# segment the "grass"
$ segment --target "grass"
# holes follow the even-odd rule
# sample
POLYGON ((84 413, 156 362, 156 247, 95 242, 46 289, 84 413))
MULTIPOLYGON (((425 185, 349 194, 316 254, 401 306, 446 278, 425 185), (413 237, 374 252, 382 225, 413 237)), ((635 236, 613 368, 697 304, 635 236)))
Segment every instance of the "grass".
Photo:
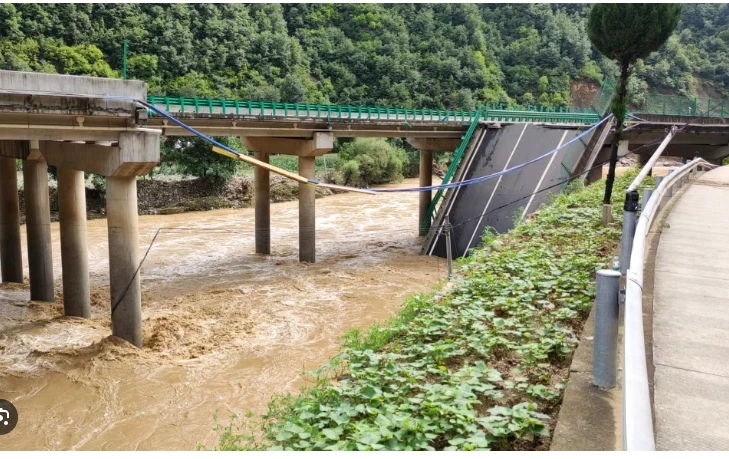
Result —
POLYGON ((588 188, 572 186, 529 220, 521 222, 509 233, 502 235, 486 234, 480 248, 459 264, 456 278, 450 286, 431 295, 418 295, 408 300, 394 317, 365 331, 354 330, 345 335, 341 353, 312 374, 315 380, 298 395, 279 395, 271 401, 267 413, 260 417, 249 414, 245 419, 231 418, 228 424, 218 424, 219 442, 215 449, 332 450, 527 450, 547 448, 568 376, 571 357, 594 300, 594 271, 607 266, 619 240, 623 191, 636 173, 617 177, 613 197, 614 223, 607 227, 601 226, 603 181, 588 188))

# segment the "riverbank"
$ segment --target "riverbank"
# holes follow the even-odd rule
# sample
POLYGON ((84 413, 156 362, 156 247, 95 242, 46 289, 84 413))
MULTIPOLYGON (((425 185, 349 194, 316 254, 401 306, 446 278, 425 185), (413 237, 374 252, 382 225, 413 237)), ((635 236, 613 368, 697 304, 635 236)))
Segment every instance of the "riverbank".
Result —
MULTIPOLYGON (((215 177, 199 178, 178 178, 169 179, 165 177, 137 180, 138 210, 139 215, 173 214, 186 212, 230 208, 247 208, 254 205, 253 181, 251 177, 237 176, 227 181, 215 177)), ((298 199, 298 183, 272 173, 270 180, 270 196, 273 203, 292 201, 298 199)), ((106 214, 105 190, 86 186, 87 219, 104 218, 106 214)), ((58 196, 54 182, 49 187, 49 199, 51 215, 51 221, 58 221, 58 196)), ((25 222, 24 190, 21 186, 19 193, 21 223, 25 222)), ((333 195, 332 190, 316 187, 316 198, 333 195)))
MULTIPOLYGON (((218 427, 220 449, 367 450, 543 450, 548 449, 564 390, 573 353, 594 300, 594 271, 606 266, 619 241, 621 206, 614 206, 614 221, 608 228, 601 225, 603 181, 586 188, 574 187, 507 234, 487 237, 482 247, 460 263, 455 279, 444 290, 431 295, 419 295, 406 302, 394 317, 365 331, 347 333, 341 352, 317 372, 318 378, 298 395, 275 396, 265 416, 246 420, 235 419, 218 427)), ((635 172, 617 178, 612 199, 617 203, 635 172)))
MULTIPOLYGON (((296 391, 307 381, 301 370, 320 367, 339 349, 339 337, 353 327, 365 328, 390 316, 407 296, 431 288, 445 275, 445 264, 436 259, 418 255, 421 241, 417 234, 418 197, 416 193, 385 193, 375 196, 347 192, 317 200, 317 264, 298 263, 298 203, 289 202, 271 204, 272 256, 254 254, 254 208, 224 209, 175 215, 146 215, 139 218, 140 252, 144 253, 156 231, 163 227, 142 269, 144 349, 139 349, 110 338, 107 224, 103 218, 88 221, 88 244, 93 316, 88 320, 62 317, 59 224, 51 224, 58 301, 54 303, 28 302, 28 285, 0 284, 0 394, 16 405, 22 419, 17 428, 0 442, 0 450, 74 449, 93 450, 195 450, 199 443, 213 444, 216 440, 214 413, 224 420, 232 413, 264 413, 269 399, 277 392, 296 391)), ((413 186, 418 180, 408 180, 395 186, 413 186)), ((25 245, 25 228, 20 233, 25 245)))

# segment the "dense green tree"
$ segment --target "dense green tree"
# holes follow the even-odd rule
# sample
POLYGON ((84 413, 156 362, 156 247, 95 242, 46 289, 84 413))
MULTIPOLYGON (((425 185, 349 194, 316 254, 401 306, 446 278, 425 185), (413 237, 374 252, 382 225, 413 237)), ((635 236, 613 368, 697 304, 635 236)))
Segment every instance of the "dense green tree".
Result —
MULTIPOLYGON (((174 165, 174 169, 181 174, 202 177, 212 176, 218 178, 227 180, 234 174, 239 164, 238 160, 214 153, 208 143, 199 137, 168 137, 162 142, 161 157, 162 162, 174 165)), ((244 151, 239 139, 235 137, 222 137, 214 139, 238 151, 244 151)))
MULTIPOLYGON (((590 4, 451 4, 257 4, 0 4, 0 68, 23 70, 108 75, 110 70, 119 76, 122 65, 122 41, 129 40, 129 77, 147 80, 152 92, 163 95, 191 94, 277 100, 292 98, 321 103, 400 105, 429 108, 456 108, 468 105, 468 90, 475 103, 524 101, 521 96, 528 92, 547 105, 570 104, 570 87, 575 80, 588 80, 599 83, 603 76, 619 73, 619 67, 592 49, 586 30, 590 4), (97 47, 109 68, 104 67, 90 47, 97 47)), ((647 87, 690 95, 719 96, 729 85, 729 7, 718 4, 686 5, 677 34, 658 51, 636 61, 634 76, 648 86, 637 85, 634 102, 644 101, 647 87)))
POLYGON ((403 180, 403 167, 407 160, 407 155, 405 150, 383 139, 373 138, 357 138, 343 146, 339 153, 341 160, 337 166, 341 177, 341 182, 346 185, 355 186, 368 186, 374 184, 379 184, 403 180))
POLYGON ((661 47, 671 35, 678 24, 682 8, 682 4, 634 4, 620 3, 610 4, 595 4, 590 12, 588 24, 588 34, 592 43, 601 53, 617 62, 620 68, 620 77, 619 84, 611 105, 611 109, 615 119, 616 129, 613 141, 604 199, 604 204, 610 204, 618 152, 618 146, 623 130, 624 121, 627 111, 627 89, 632 65, 639 59, 644 58, 661 47))
MULTIPOLYGON (((516 103, 555 106, 573 105, 573 89, 596 87, 605 75, 614 77, 620 73, 620 66, 591 46, 587 31, 591 4, 215 4, 94 3, 90 4, 4 4, 0 4, 0 68, 4 69, 120 77, 122 66, 122 42, 129 40, 128 75, 148 82, 150 94, 339 104, 397 106, 440 109, 472 108, 483 103, 516 103)), ((635 60, 627 92, 630 105, 645 104, 648 91, 720 98, 729 91, 729 4, 686 4, 675 35, 656 51, 635 60)), ((621 23, 615 30, 622 34, 626 26, 621 23)), ((580 92, 580 100, 590 99, 580 92)))

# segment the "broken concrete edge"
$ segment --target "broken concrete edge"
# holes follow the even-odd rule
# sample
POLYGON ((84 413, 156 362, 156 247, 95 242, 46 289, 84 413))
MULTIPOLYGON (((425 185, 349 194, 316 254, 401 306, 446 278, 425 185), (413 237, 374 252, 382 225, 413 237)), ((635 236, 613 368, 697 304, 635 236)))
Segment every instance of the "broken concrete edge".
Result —
POLYGON ((102 98, 112 96, 143 100, 147 99, 147 86, 145 81, 58 74, 31 72, 0 70, 0 91, 31 95, 53 96, 53 93, 66 95, 71 94, 91 98, 102 98))

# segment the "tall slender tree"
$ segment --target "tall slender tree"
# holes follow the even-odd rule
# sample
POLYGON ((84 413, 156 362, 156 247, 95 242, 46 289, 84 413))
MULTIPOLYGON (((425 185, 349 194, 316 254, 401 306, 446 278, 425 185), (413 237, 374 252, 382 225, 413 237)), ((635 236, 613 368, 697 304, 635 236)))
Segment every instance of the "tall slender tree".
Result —
POLYGON ((603 54, 609 58, 616 60, 620 68, 620 79, 618 89, 612 100, 611 108, 616 122, 616 128, 611 151, 610 162, 603 204, 610 204, 618 153, 618 145, 622 136, 624 125, 624 120, 627 110, 626 106, 627 86, 633 65, 637 59, 645 58, 651 53, 658 50, 671 35, 678 24, 682 8, 682 4, 657 4, 601 3, 593 6, 590 12, 588 22, 588 36, 593 45, 603 54))

